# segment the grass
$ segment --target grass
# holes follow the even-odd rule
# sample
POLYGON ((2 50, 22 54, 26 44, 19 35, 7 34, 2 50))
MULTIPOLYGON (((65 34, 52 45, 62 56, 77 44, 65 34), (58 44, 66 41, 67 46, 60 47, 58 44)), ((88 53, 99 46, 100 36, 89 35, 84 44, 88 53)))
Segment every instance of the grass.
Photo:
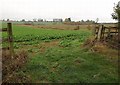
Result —
MULTIPOLYGON (((17 72, 24 75, 28 75, 32 79, 31 83, 114 83, 118 82, 118 74, 117 70, 118 70, 116 65, 111 63, 106 57, 98 53, 93 52, 89 51, 85 51, 81 46, 85 41, 85 40, 91 36, 91 31, 86 29, 74 30, 67 30, 47 29, 40 29, 32 27, 23 26, 13 25, 13 32, 14 38, 15 44, 14 42, 14 47, 16 51, 21 50, 23 49, 28 51, 29 55, 29 57, 28 61, 24 67, 17 72)), ((3 38, 7 35, 3 33, 3 38)))
POLYGON ((32 82, 37 82, 37 81, 45 83, 47 82, 51 83, 55 82, 53 83, 113 83, 117 82, 118 75, 117 74, 117 67, 116 67, 109 62, 105 57, 100 55, 96 53, 89 52, 85 52, 79 48, 75 47, 76 48, 71 47, 67 48, 51 47, 53 48, 48 48, 45 52, 40 54, 41 53, 36 54, 33 58, 32 56, 29 61, 23 70, 26 74, 31 76, 33 80, 32 82))

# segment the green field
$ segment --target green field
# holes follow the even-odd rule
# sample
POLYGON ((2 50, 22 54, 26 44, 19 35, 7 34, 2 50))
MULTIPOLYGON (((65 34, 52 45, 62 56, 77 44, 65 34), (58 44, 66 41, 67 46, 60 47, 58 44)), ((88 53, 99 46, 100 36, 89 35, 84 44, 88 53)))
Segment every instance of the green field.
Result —
MULTIPOLYGON (((18 44, 18 46, 20 41, 20 45, 25 44, 25 45, 27 44, 31 44, 29 45, 33 44, 41 42, 41 41, 48 42, 52 40, 57 40, 55 39, 59 40, 58 39, 64 40, 60 42, 63 43, 61 42, 65 42, 65 44, 69 44, 73 42, 70 41, 75 40, 79 41, 75 43, 83 43, 85 40, 87 38, 92 34, 91 31, 86 30, 88 29, 82 29, 77 31, 75 30, 69 30, 65 31, 67 30, 63 30, 47 29, 40 29, 29 27, 21 26, 13 25, 13 33, 14 37, 15 45, 18 44), (67 43, 68 42, 70 43, 67 43)), ((3 37, 6 37, 7 36, 6 33, 3 33, 3 37)))
MULTIPOLYGON (((15 51, 18 52, 21 50, 24 50, 28 52, 29 56, 29 57, 28 61, 24 67, 17 72, 17 74, 26 75, 30 77, 31 81, 31 83, 114 83, 118 82, 118 70, 117 66, 113 63, 111 63, 109 59, 104 55, 84 49, 82 45, 85 41, 87 39, 92 36, 92 31, 87 29, 73 30, 68 30, 48 29, 43 29, 31 27, 27 26, 13 25, 14 45, 15 51)), ((5 33, 3 33, 3 37, 7 37, 5 33)), ((7 45, 2 45, 5 46, 7 45)))

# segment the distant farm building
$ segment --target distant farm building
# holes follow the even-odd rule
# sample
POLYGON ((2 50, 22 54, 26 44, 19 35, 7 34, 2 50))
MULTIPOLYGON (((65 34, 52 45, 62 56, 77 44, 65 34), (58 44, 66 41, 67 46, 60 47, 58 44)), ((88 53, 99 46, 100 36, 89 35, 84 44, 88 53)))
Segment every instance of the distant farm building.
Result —
POLYGON ((28 21, 24 22, 24 25, 33 25, 33 22, 31 21, 28 21))
POLYGON ((53 22, 62 22, 64 20, 60 19, 53 19, 53 22))

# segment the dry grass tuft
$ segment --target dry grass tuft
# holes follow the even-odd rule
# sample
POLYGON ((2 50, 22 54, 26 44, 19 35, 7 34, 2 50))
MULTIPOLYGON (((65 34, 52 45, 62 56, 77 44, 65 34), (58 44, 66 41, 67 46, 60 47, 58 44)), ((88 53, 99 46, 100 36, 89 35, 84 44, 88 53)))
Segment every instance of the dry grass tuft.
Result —
POLYGON ((8 50, 3 50, 2 53, 2 79, 3 83, 7 83, 5 82, 9 83, 13 82, 11 83, 18 82, 16 83, 20 82, 24 82, 26 80, 27 82, 28 78, 24 75, 22 74, 18 74, 17 71, 24 66, 27 61, 28 56, 27 52, 23 51, 20 52, 16 54, 15 55, 13 58, 11 58, 8 50))

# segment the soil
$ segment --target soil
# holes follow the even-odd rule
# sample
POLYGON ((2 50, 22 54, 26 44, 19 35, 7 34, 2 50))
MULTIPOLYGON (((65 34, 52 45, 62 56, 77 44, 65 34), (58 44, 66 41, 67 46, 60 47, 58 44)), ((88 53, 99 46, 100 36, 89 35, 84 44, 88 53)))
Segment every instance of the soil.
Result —
POLYGON ((46 48, 51 48, 49 47, 57 46, 59 42, 60 41, 54 40, 56 41, 46 42, 45 42, 40 45, 41 47, 40 48, 40 52, 43 52, 41 53, 45 52, 46 48))
POLYGON ((26 25, 22 24, 18 26, 24 26, 31 27, 36 29, 37 28, 42 29, 40 28, 45 29, 52 29, 65 30, 77 30, 85 28, 84 29, 86 28, 90 30, 90 29, 94 28, 94 25, 69 25, 63 24, 57 25, 59 24, 55 24, 51 25, 53 24, 49 25, 26 25))

